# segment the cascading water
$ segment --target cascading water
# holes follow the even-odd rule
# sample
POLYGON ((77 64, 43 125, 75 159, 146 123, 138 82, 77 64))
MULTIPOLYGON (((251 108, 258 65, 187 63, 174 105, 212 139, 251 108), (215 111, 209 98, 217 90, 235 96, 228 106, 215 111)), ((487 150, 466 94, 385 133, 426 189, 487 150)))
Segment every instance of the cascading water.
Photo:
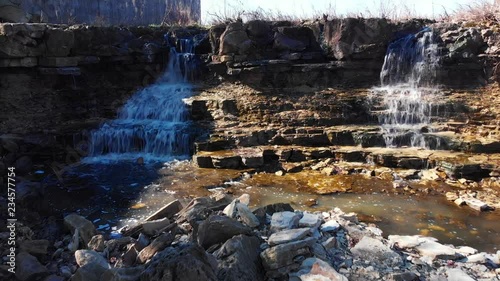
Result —
POLYGON ((435 86, 436 71, 439 63, 438 46, 434 33, 431 29, 426 28, 418 33, 406 36, 390 44, 384 62, 380 76, 382 86, 373 90, 374 95, 381 98, 382 106, 385 110, 378 115, 385 141, 387 147, 397 147, 403 144, 415 147, 430 147, 423 133, 431 130, 428 126, 431 122, 433 103, 437 98, 439 92, 435 86))
POLYGON ((192 77, 195 69, 194 50, 192 40, 186 39, 180 39, 179 53, 175 47, 171 47, 166 73, 152 85, 141 90, 132 97, 124 106, 119 113, 117 119, 104 124, 98 129, 91 132, 90 137, 89 156, 83 161, 92 162, 123 160, 133 160, 142 157, 145 161, 152 160, 166 161, 175 158, 185 158, 189 155, 190 149, 191 123, 188 118, 188 113, 186 105, 183 100, 191 96, 192 92, 192 87, 189 81, 192 77))

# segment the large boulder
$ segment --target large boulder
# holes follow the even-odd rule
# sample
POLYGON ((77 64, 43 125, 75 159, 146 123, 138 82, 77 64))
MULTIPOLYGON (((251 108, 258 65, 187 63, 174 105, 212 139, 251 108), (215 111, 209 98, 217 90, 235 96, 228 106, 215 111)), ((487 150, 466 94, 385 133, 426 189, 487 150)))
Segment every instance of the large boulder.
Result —
POLYGON ((243 234, 251 234, 251 229, 245 226, 239 222, 225 216, 212 215, 200 224, 198 231, 198 243, 206 249, 215 244, 223 243, 229 239, 236 235, 243 234))
POLYGON ((330 55, 339 60, 360 59, 382 60, 385 54, 388 44, 392 41, 408 34, 413 33, 421 29, 428 22, 418 21, 410 21, 398 23, 390 23, 387 19, 379 18, 370 18, 366 19, 354 18, 346 18, 344 19, 335 19, 331 21, 326 21, 324 29, 324 43, 330 48, 330 55))
POLYGON ((79 215, 75 214, 69 214, 71 215, 67 215, 64 219, 64 223, 67 228, 69 228, 72 233, 74 233, 77 229, 80 236, 83 241, 84 245, 88 245, 93 236, 97 234, 95 227, 92 222, 79 215))
POLYGON ((292 26, 288 27, 279 27, 275 33, 274 40, 274 45, 273 47, 279 51, 297 52, 306 51, 320 51, 321 47, 317 41, 312 29, 308 27, 304 26, 292 26))
POLYGON ((246 29, 248 36, 256 46, 263 47, 267 46, 273 42, 273 34, 271 26, 268 22, 260 20, 253 20, 246 23, 246 29))
POLYGON ((385 264, 391 266, 396 266, 402 263, 401 257, 395 252, 391 250, 389 246, 386 245, 381 241, 377 239, 365 236, 350 250, 354 257, 370 261, 376 263, 380 263, 385 264))
POLYGON ((209 38, 212 51, 212 54, 218 54, 219 52, 219 47, 221 43, 221 39, 220 41, 222 35, 226 29, 226 25, 224 24, 219 24, 211 27, 209 31, 209 38))
POLYGON ((148 265, 146 269, 141 276, 141 281, 161 281, 165 280, 180 281, 202 280, 211 281, 217 281, 216 269, 217 265, 215 258, 212 256, 207 254, 204 249, 199 246, 194 244, 181 249, 169 247, 156 255, 148 265))
POLYGON ((37 278, 48 275, 48 271, 46 267, 41 264, 35 257, 25 252, 20 252, 16 257, 16 272, 15 274, 17 279, 22 281, 29 280, 34 280, 37 278))
POLYGON ((219 280, 224 281, 238 280, 247 281, 253 281, 264 280, 263 271, 259 255, 260 253, 260 239, 254 236, 238 235, 225 242, 215 255, 219 261, 218 266, 218 276, 219 280))
POLYGON ((242 54, 246 54, 250 52, 253 45, 252 41, 249 38, 241 22, 235 22, 229 24, 223 34, 221 35, 220 40, 219 55, 242 54))

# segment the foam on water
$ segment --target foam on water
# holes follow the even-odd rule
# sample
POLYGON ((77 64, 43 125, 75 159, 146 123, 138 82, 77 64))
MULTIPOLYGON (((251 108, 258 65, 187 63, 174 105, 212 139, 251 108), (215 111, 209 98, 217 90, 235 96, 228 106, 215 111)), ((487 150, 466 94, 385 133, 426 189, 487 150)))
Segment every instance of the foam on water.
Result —
POLYGON ((417 33, 406 36, 390 44, 384 62, 380 76, 382 86, 372 90, 374 96, 380 99, 384 111, 378 115, 386 145, 390 147, 400 146, 400 142, 416 147, 430 148, 423 133, 432 129, 427 126, 431 123, 435 103, 440 90, 435 86, 436 71, 439 64, 438 45, 433 31, 427 28, 417 33))
POLYGON ((181 39, 178 53, 175 47, 171 48, 166 73, 152 85, 141 90, 131 97, 120 111, 117 119, 105 123, 98 129, 91 132, 90 137, 89 155, 82 161, 88 163, 111 162, 123 160, 135 160, 141 157, 146 161, 169 161, 175 159, 185 159, 189 157, 191 146, 191 136, 192 124, 189 120, 189 114, 184 100, 192 95, 192 85, 188 82, 192 79, 196 65, 194 61, 193 44, 191 40, 181 39))

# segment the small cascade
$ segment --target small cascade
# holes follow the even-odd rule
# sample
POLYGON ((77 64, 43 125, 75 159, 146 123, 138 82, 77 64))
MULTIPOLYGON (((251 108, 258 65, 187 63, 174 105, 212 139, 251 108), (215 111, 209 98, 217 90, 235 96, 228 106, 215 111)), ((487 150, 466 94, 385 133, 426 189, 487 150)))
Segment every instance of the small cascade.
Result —
POLYGON ((192 85, 188 82, 193 79, 196 67, 192 40, 186 39, 181 39, 178 48, 172 47, 170 51, 168 63, 165 74, 153 84, 141 90, 132 96, 120 111, 117 119, 104 124, 98 129, 91 132, 90 137, 89 156, 83 161, 95 162, 119 160, 134 160, 142 157, 145 161, 152 160, 163 161, 188 157, 191 149, 191 124, 184 99, 189 98, 192 93, 192 85))
MULTIPOLYGON (((403 145, 409 145, 416 147, 431 148, 424 133, 431 131, 430 125, 439 91, 435 86, 436 71, 439 64, 438 44, 433 31, 427 28, 417 33, 409 35, 394 42, 388 48, 380 76, 382 86, 373 90, 373 94, 380 99, 385 110, 378 115, 387 147, 397 147, 403 145)), ((431 146, 435 147, 440 145, 433 142, 431 146)))

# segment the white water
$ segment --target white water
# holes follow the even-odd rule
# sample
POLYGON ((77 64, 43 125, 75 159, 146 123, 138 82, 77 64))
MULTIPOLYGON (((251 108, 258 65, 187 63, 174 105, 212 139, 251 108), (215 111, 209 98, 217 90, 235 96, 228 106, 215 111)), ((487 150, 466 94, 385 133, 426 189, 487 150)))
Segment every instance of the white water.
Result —
POLYGON ((439 91, 435 84, 436 70, 438 66, 438 45, 434 37, 434 33, 428 28, 418 33, 400 39, 391 44, 388 49, 380 76, 382 86, 373 90, 373 95, 381 100, 382 106, 385 110, 378 115, 385 142, 387 147, 397 147, 403 145, 410 145, 414 147, 430 148, 423 133, 432 129, 429 126, 432 120, 432 110, 437 107, 433 106, 439 95, 439 91))
POLYGON ((89 156, 82 160, 86 162, 112 162, 122 160, 136 160, 142 157, 144 161, 168 161, 174 159, 183 159, 189 157, 190 150, 191 124, 184 100, 192 95, 192 85, 188 82, 192 77, 195 65, 194 64, 193 43, 189 40, 181 40, 178 53, 175 48, 171 48, 168 65, 165 74, 152 85, 139 91, 131 97, 120 111, 117 119, 104 124, 98 129, 91 132, 89 150, 89 156))

